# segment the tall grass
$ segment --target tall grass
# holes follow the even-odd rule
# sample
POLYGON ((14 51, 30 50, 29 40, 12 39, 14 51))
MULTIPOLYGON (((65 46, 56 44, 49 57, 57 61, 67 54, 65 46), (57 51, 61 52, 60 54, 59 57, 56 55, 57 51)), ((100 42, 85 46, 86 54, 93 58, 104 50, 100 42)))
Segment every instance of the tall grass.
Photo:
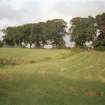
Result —
POLYGON ((105 66, 105 62, 104 58, 105 56, 105 52, 101 52, 88 50, 79 49, 67 50, 63 49, 57 50, 58 49, 51 50, 37 49, 33 50, 29 49, 0 49, 0 51, 1 65, 5 65, 5 67, 0 66, 0 105, 105 105, 105 82, 104 80, 105 76, 105 72, 104 70, 105 66), (14 64, 10 63, 12 62, 16 64, 14 64))

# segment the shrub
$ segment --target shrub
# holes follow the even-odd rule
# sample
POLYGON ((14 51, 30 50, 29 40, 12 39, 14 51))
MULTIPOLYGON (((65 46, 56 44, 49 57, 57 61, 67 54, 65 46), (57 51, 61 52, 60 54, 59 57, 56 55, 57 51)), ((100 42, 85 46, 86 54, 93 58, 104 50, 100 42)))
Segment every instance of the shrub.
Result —
POLYGON ((0 47, 3 47, 3 43, 4 42, 0 41, 0 47))
POLYGON ((94 49, 101 51, 105 51, 105 46, 99 46, 94 49))

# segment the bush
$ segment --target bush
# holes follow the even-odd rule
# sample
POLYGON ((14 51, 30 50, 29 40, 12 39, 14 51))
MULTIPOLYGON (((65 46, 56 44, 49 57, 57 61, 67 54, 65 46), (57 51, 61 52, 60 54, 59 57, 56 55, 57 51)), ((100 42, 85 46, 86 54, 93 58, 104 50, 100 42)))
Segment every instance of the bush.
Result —
POLYGON ((4 42, 0 41, 0 47, 3 47, 3 43, 4 42))
POLYGON ((105 46, 99 46, 94 49, 101 51, 105 51, 105 46))

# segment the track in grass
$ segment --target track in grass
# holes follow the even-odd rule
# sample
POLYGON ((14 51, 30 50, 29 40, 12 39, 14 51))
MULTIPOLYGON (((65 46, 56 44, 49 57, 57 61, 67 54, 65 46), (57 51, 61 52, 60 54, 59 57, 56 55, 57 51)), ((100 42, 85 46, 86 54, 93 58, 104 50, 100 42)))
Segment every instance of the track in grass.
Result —
POLYGON ((51 50, 37 49, 33 50, 27 49, 0 49, 0 58, 1 58, 18 61, 25 61, 17 65, 10 65, 12 64, 4 65, 2 64, 0 67, 0 105, 105 105, 105 82, 104 78, 105 72, 104 70, 105 66, 105 62, 104 58, 105 56, 105 52, 90 51, 80 50, 82 49, 64 50, 51 50), (31 64, 30 61, 34 61, 31 64), (23 63, 26 62, 28 63, 23 63))

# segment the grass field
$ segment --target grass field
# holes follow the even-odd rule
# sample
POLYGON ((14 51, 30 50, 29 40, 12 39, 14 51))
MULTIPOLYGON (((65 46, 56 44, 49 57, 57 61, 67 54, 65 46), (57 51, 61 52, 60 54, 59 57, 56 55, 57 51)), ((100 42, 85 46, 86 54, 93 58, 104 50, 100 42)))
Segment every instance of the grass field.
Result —
POLYGON ((105 52, 101 52, 95 51, 90 50, 90 51, 78 49, 67 50, 61 49, 57 50, 55 49, 51 50, 37 49, 12 49, 1 48, 0 51, 0 101, 0 105, 105 105, 105 52))

